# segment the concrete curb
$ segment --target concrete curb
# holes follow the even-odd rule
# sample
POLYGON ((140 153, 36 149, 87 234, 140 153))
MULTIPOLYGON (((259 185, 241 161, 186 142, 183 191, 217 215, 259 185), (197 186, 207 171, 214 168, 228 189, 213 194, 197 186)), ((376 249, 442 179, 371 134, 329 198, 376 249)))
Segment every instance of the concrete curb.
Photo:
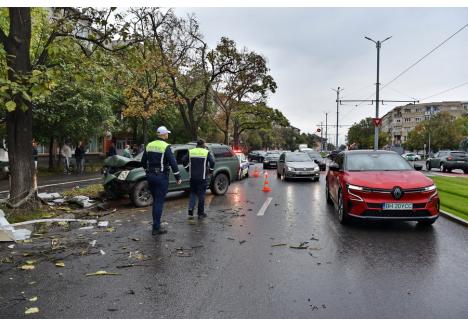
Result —
POLYGON ((465 220, 457 216, 442 210, 440 210, 440 215, 459 224, 464 225, 462 226, 468 227, 468 221, 465 220))

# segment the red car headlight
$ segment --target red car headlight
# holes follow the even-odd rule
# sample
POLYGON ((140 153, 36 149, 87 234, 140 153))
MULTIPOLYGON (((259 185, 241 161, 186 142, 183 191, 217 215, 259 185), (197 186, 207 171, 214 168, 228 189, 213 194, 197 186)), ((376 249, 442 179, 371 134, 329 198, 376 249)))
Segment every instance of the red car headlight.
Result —
POLYGON ((347 184, 347 191, 349 196, 350 196, 349 200, 362 201, 362 202, 364 201, 361 197, 351 191, 353 190, 358 191, 362 191, 365 189, 362 187, 349 184, 347 184))

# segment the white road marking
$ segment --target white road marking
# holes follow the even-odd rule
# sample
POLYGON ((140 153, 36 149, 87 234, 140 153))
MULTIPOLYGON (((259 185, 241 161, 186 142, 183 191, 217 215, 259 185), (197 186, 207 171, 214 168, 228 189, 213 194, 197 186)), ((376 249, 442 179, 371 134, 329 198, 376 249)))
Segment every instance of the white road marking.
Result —
POLYGON ((257 214, 257 216, 262 216, 266 213, 265 212, 272 200, 272 197, 268 197, 260 209, 257 214))
MULTIPOLYGON (((51 184, 46 185, 38 186, 38 189, 54 186, 64 185, 66 184, 75 183, 79 183, 98 180, 102 179, 100 178, 91 178, 93 179, 88 179, 73 181, 65 182, 61 183, 51 184)), ((4 191, 0 191, 0 193, 7 193, 10 191, 8 190, 4 191)))

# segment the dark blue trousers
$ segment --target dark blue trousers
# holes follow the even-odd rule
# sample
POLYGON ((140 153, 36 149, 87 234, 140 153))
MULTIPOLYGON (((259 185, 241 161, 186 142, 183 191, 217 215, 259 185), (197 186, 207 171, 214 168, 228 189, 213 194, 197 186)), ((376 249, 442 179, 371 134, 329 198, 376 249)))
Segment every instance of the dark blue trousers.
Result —
POLYGON ((148 173, 147 177, 149 188, 153 198, 153 206, 152 210, 153 222, 153 230, 159 230, 160 226, 162 214, 165 198, 168 190, 169 180, 168 176, 162 173, 148 173))
POLYGON ((193 210, 195 206, 196 199, 198 198, 198 210, 197 212, 199 216, 203 214, 204 213, 205 193, 206 195, 207 184, 206 180, 192 180, 191 178, 190 183, 190 189, 191 189, 189 205, 189 210, 193 210))

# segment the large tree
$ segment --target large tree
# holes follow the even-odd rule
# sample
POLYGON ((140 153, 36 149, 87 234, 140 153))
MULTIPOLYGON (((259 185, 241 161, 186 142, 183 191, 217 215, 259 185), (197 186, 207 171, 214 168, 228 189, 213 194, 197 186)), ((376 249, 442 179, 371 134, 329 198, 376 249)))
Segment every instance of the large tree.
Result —
POLYGON ((0 40, 5 60, 2 64, 3 68, 0 84, 0 94, 2 98, 3 106, 7 111, 6 118, 10 174, 11 178, 9 204, 14 207, 25 204, 29 199, 33 199, 36 192, 34 181, 35 171, 32 156, 32 110, 34 98, 38 96, 43 96, 51 86, 48 60, 50 51, 59 39, 71 38, 77 41, 82 51, 88 55, 92 54, 97 46, 109 48, 111 38, 116 35, 116 31, 121 31, 125 40, 125 25, 121 26, 122 17, 117 14, 112 17, 113 9, 105 10, 99 10, 88 8, 80 10, 72 8, 55 8, 33 21, 31 14, 31 8, 22 8, 8 8, 8 12, 1 11, 0 40), (44 26, 39 36, 33 35, 32 30, 35 25, 44 26), (31 47, 34 40, 39 40, 35 46, 31 47))
MULTIPOLYGON (((359 149, 373 149, 374 139, 374 126, 371 118, 369 117, 365 119, 362 119, 359 123, 355 123, 349 128, 347 136, 347 140, 349 144, 356 144, 359 149)), ((379 148, 387 144, 388 142, 388 135, 381 132, 379 135, 379 148)))
POLYGON ((272 76, 269 75, 269 69, 265 58, 257 53, 243 49, 239 53, 236 57, 237 59, 233 66, 235 73, 227 73, 220 76, 215 84, 215 89, 214 96, 217 109, 214 113, 213 120, 215 124, 224 134, 224 143, 228 145, 234 116, 237 111, 242 109, 242 102, 248 102, 252 104, 263 102, 267 99, 268 92, 274 93, 277 87, 272 76))

